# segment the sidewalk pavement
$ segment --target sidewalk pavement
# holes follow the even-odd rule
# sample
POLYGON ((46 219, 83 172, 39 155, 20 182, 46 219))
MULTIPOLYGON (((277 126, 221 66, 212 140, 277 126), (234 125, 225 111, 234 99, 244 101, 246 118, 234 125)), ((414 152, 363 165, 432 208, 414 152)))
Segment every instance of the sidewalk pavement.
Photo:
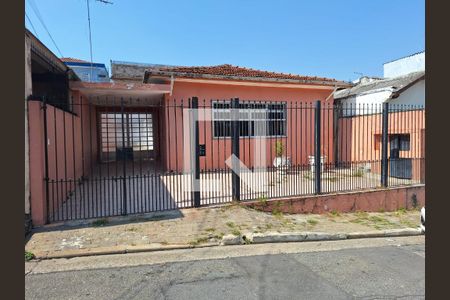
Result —
POLYGON ((420 224, 420 214, 419 210, 372 213, 361 212, 340 214, 336 212, 321 215, 311 214, 270 214, 232 204, 221 207, 192 209, 183 209, 176 211, 156 213, 140 216, 134 216, 102 219, 94 221, 74 222, 70 224, 45 226, 34 230, 26 242, 25 251, 31 252, 38 259, 135 252, 195 247, 216 246, 224 243, 225 239, 235 236, 243 242, 242 237, 258 237, 261 242, 282 241, 284 237, 292 238, 292 234, 301 234, 305 236, 325 237, 330 235, 356 238, 368 236, 386 236, 386 229, 398 235, 402 232, 409 232, 401 229, 414 228, 413 233, 420 224), (267 237, 279 233, 282 239, 271 239, 267 237))

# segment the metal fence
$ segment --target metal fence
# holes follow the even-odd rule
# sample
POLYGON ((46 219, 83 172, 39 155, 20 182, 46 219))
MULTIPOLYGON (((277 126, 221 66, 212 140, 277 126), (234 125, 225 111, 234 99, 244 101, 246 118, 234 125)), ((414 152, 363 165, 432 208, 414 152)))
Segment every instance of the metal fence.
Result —
POLYGON ((419 105, 369 104, 335 104, 324 102, 284 101, 279 100, 269 101, 230 99, 209 99, 165 100, 110 98, 88 98, 78 97, 65 106, 51 105, 42 100, 45 178, 48 222, 151 212, 225 203, 235 200, 242 201, 350 191, 425 183, 425 108, 419 105))

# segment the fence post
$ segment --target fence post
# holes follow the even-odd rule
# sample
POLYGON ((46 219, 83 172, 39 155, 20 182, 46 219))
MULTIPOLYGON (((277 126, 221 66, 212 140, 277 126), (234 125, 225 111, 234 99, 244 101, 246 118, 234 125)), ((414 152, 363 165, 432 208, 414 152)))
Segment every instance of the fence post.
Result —
POLYGON ((122 142, 122 146, 123 172, 123 191, 122 204, 123 208, 122 215, 126 215, 127 213, 127 199, 126 180, 126 158, 127 160, 126 153, 126 146, 125 141, 126 137, 125 130, 125 120, 124 101, 122 97, 121 100, 121 116, 122 142))
POLYGON ((339 151, 339 145, 340 141, 339 134, 340 130, 339 125, 339 119, 341 118, 342 114, 342 108, 340 103, 338 104, 333 104, 333 150, 334 164, 335 168, 339 168, 340 166, 340 157, 341 155, 339 151))
MULTIPOLYGON (((234 98, 231 102, 232 115, 231 128, 231 134, 232 152, 238 160, 240 158, 239 137, 239 113, 238 115, 239 107, 239 98, 234 98)), ((233 160, 232 168, 233 166, 232 175, 232 197, 233 201, 240 201, 240 177, 239 179, 240 172, 240 168, 239 163, 235 160, 233 160)))
POLYGON ((315 125, 314 144, 314 148, 315 152, 314 157, 314 167, 315 175, 314 173, 315 185, 315 193, 320 195, 321 191, 321 102, 316 100, 315 105, 315 117, 314 121, 315 125))
POLYGON ((192 113, 191 118, 192 116, 194 122, 193 135, 193 140, 195 149, 194 152, 193 176, 192 181, 193 194, 192 194, 194 205, 194 207, 200 207, 201 203, 200 202, 200 172, 199 141, 199 134, 198 111, 198 97, 192 97, 192 113))
POLYGON ((48 156, 48 148, 47 115, 47 105, 46 101, 47 101, 46 97, 43 97, 43 101, 42 107, 43 111, 44 133, 44 172, 45 172, 44 176, 46 196, 45 195, 46 201, 46 223, 48 224, 50 221, 50 216, 49 195, 49 177, 48 156))
POLYGON ((382 116, 382 149, 381 172, 381 185, 385 187, 389 186, 388 185, 388 130, 389 103, 385 102, 383 103, 382 116))

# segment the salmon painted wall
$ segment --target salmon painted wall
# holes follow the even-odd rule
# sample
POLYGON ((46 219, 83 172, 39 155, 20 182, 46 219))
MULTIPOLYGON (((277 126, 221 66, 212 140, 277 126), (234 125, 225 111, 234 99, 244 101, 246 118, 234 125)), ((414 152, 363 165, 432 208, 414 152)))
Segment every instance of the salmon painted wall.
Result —
MULTIPOLYGON (((339 132, 338 137, 339 161, 350 164, 351 160, 354 164, 362 163, 368 163, 372 165, 372 172, 380 174, 381 148, 382 142, 381 138, 382 130, 382 117, 380 113, 375 115, 367 115, 343 118, 340 118, 338 122, 339 132)), ((399 151, 400 158, 413 158, 412 169, 413 179, 424 181, 425 151, 425 110, 413 110, 404 112, 395 112, 389 113, 388 126, 388 134, 410 134, 410 151, 399 151)), ((388 143, 388 152, 391 146, 388 143)))
MULTIPOLYGON (((333 98, 329 97, 332 92, 332 88, 325 90, 318 89, 269 87, 243 86, 179 82, 175 81, 172 95, 165 100, 166 107, 163 118, 162 138, 166 139, 161 144, 161 153, 168 153, 164 158, 165 166, 168 170, 182 170, 184 153, 183 142, 189 140, 189 136, 183 134, 183 106, 188 107, 188 99, 196 95, 199 99, 199 106, 211 107, 211 100, 228 100, 239 96, 241 102, 253 101, 287 102, 287 135, 283 137, 269 137, 266 141, 267 166, 271 166, 275 157, 275 143, 280 140, 284 145, 285 153, 294 164, 308 164, 308 156, 313 155, 314 147, 314 101, 319 100, 323 101, 328 97, 327 103, 333 103, 333 98)), ((216 169, 225 167, 225 161, 231 154, 231 138, 213 138, 212 122, 199 122, 199 129, 200 144, 206 144, 206 156, 200 158, 200 169, 216 169)), ((322 116, 322 153, 327 156, 327 161, 331 162, 333 158, 332 143, 333 114, 323 109, 322 116)), ((253 151, 255 144, 254 138, 240 138, 240 145, 241 159, 249 167, 253 165, 253 151)))
POLYGON ((34 225, 43 225, 46 221, 46 196, 44 180, 45 173, 44 172, 44 150, 43 135, 44 129, 43 116, 43 112, 41 108, 41 102, 37 101, 28 101, 28 113, 30 154, 29 160, 30 168, 29 166, 30 178, 30 199, 32 219, 34 225))
MULTIPOLYGON (((90 132, 89 121, 89 111, 87 105, 74 105, 75 114, 69 113, 47 104, 47 136, 49 184, 49 205, 51 210, 56 210, 66 198, 68 193, 74 189, 74 180, 89 172, 91 164, 97 158, 96 150, 90 152, 90 146, 97 150, 96 131, 90 132), (89 141, 88 136, 92 136, 92 142, 89 141), (80 135, 83 131, 83 141, 80 135)), ((34 146, 30 150, 30 184, 33 225, 39 225, 46 224, 47 211, 45 183, 45 155, 44 132, 44 113, 41 108, 42 103, 38 101, 28 101, 29 112, 30 144, 34 146)), ((74 103, 81 101, 78 94, 74 94, 74 103)), ((95 112, 91 112, 91 121, 96 118, 95 112)))

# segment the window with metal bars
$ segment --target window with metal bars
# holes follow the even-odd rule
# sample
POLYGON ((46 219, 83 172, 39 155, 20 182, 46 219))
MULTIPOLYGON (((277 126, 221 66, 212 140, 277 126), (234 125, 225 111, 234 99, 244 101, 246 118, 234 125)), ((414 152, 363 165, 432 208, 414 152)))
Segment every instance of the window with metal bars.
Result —
POLYGON ((101 149, 103 153, 115 153, 119 149, 128 148, 133 151, 147 151, 154 150, 152 113, 124 113, 122 117, 122 113, 100 113, 101 139, 101 149))
MULTIPOLYGON (((286 123, 287 119, 286 114, 286 102, 263 102, 245 102, 239 104, 239 134, 243 137, 250 137, 257 136, 258 131, 256 128, 258 122, 266 122, 265 132, 266 132, 265 136, 271 137, 282 136, 286 136, 286 123)), ((215 101, 212 103, 213 111, 213 137, 217 138, 222 137, 231 137, 231 102, 229 101, 223 102, 215 101)))

